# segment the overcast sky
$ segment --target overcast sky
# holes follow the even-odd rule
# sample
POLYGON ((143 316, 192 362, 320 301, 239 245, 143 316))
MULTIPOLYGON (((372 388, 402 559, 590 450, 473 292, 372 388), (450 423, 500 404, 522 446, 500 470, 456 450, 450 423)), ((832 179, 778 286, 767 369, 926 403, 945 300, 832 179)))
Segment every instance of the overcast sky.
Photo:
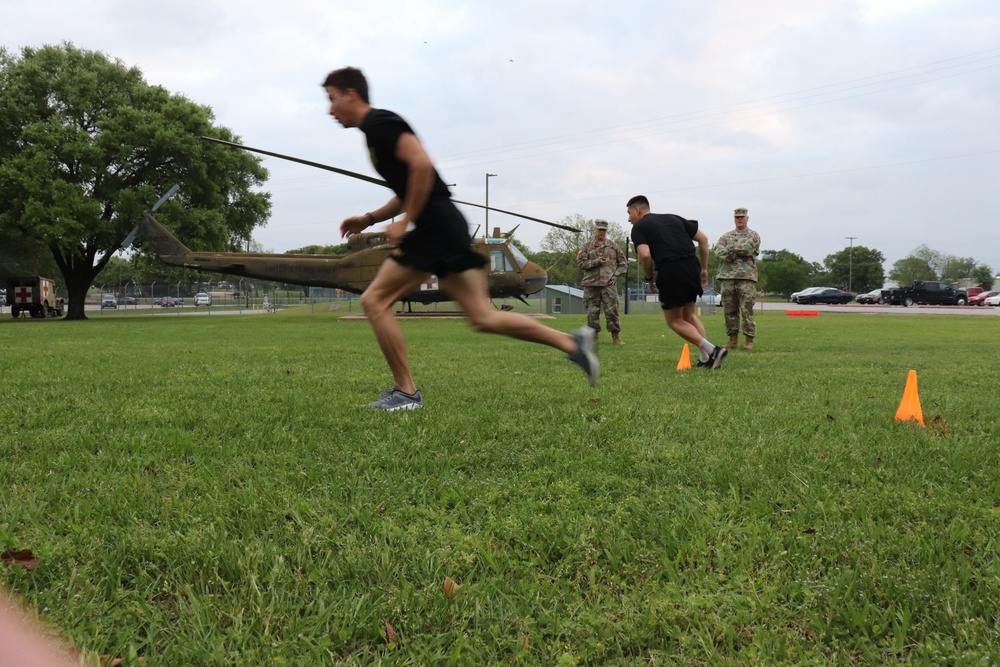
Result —
MULTIPOLYGON (((491 205, 554 221, 575 215, 609 219, 626 228, 625 201, 634 194, 647 194, 654 210, 696 219, 712 241, 732 226, 732 209, 746 206, 765 249, 788 249, 815 263, 851 244, 878 249, 886 256, 886 270, 921 244, 956 256, 974 258, 1000 272, 1000 9, 996 0, 735 0, 604 2, 585 0, 508 0, 504 2, 369 0, 364 2, 229 0, 0 0, 0 42, 10 50, 69 41, 81 48, 101 51, 143 71, 146 80, 214 109, 217 124, 228 127, 249 145, 373 175, 359 130, 345 130, 329 117, 321 83, 330 69, 355 65, 368 75, 373 105, 397 111, 413 125, 457 199, 483 203, 487 176, 491 205)), ((267 157, 274 208, 269 224, 254 233, 265 248, 278 252, 311 244, 340 243, 337 227, 344 217, 374 209, 388 198, 387 189, 267 157)), ((492 212, 489 227, 520 225, 516 236, 537 251, 548 227, 492 212)), ((462 207, 473 227, 485 220, 483 210, 462 207)))

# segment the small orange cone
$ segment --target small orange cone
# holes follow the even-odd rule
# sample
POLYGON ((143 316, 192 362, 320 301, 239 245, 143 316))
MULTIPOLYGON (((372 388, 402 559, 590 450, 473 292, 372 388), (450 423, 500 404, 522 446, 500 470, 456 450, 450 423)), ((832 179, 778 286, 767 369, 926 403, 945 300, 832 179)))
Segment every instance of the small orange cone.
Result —
POLYGON ((691 369, 690 356, 689 348, 688 344, 684 344, 683 348, 676 370, 686 370, 691 369))
POLYGON ((918 392, 916 370, 910 370, 907 379, 901 403, 896 413, 895 418, 896 421, 914 420, 923 426, 924 422, 918 392))

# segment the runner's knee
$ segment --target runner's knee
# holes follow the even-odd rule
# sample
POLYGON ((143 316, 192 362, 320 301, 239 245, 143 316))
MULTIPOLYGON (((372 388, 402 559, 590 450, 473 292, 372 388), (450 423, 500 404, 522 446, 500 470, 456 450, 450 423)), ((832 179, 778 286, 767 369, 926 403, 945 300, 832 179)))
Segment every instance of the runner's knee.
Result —
POLYGON ((392 305, 386 304, 386 300, 377 292, 369 289, 362 293, 360 300, 363 310, 369 314, 381 311, 392 305))

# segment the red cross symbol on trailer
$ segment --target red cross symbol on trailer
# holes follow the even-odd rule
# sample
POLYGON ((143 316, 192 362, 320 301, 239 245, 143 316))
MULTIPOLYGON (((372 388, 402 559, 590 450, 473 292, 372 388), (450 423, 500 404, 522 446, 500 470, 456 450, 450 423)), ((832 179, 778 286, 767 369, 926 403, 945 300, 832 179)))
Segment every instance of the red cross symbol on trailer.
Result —
POLYGON ((428 280, 422 283, 420 287, 421 291, 431 291, 439 289, 438 280, 437 276, 432 275, 428 280))
POLYGON ((43 283, 42 285, 42 289, 43 297, 46 298, 48 297, 49 287, 48 283, 43 283))
POLYGON ((32 291, 31 287, 22 286, 15 288, 15 303, 21 304, 24 303, 31 303, 32 291))

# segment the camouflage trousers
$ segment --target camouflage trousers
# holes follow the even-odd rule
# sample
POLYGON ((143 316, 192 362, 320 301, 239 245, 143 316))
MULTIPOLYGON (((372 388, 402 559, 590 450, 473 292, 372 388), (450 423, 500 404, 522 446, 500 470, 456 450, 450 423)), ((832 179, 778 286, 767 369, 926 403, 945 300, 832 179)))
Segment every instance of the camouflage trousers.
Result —
POLYGON ((741 319, 744 336, 756 337, 756 328, 753 311, 758 293, 756 281, 746 280, 725 279, 721 281, 721 292, 727 336, 739 335, 741 319))
POLYGON ((596 287, 584 286, 584 303, 587 313, 587 325, 597 332, 601 332, 600 315, 603 309, 609 332, 618 333, 621 329, 618 308, 618 294, 614 286, 602 287, 596 287))

